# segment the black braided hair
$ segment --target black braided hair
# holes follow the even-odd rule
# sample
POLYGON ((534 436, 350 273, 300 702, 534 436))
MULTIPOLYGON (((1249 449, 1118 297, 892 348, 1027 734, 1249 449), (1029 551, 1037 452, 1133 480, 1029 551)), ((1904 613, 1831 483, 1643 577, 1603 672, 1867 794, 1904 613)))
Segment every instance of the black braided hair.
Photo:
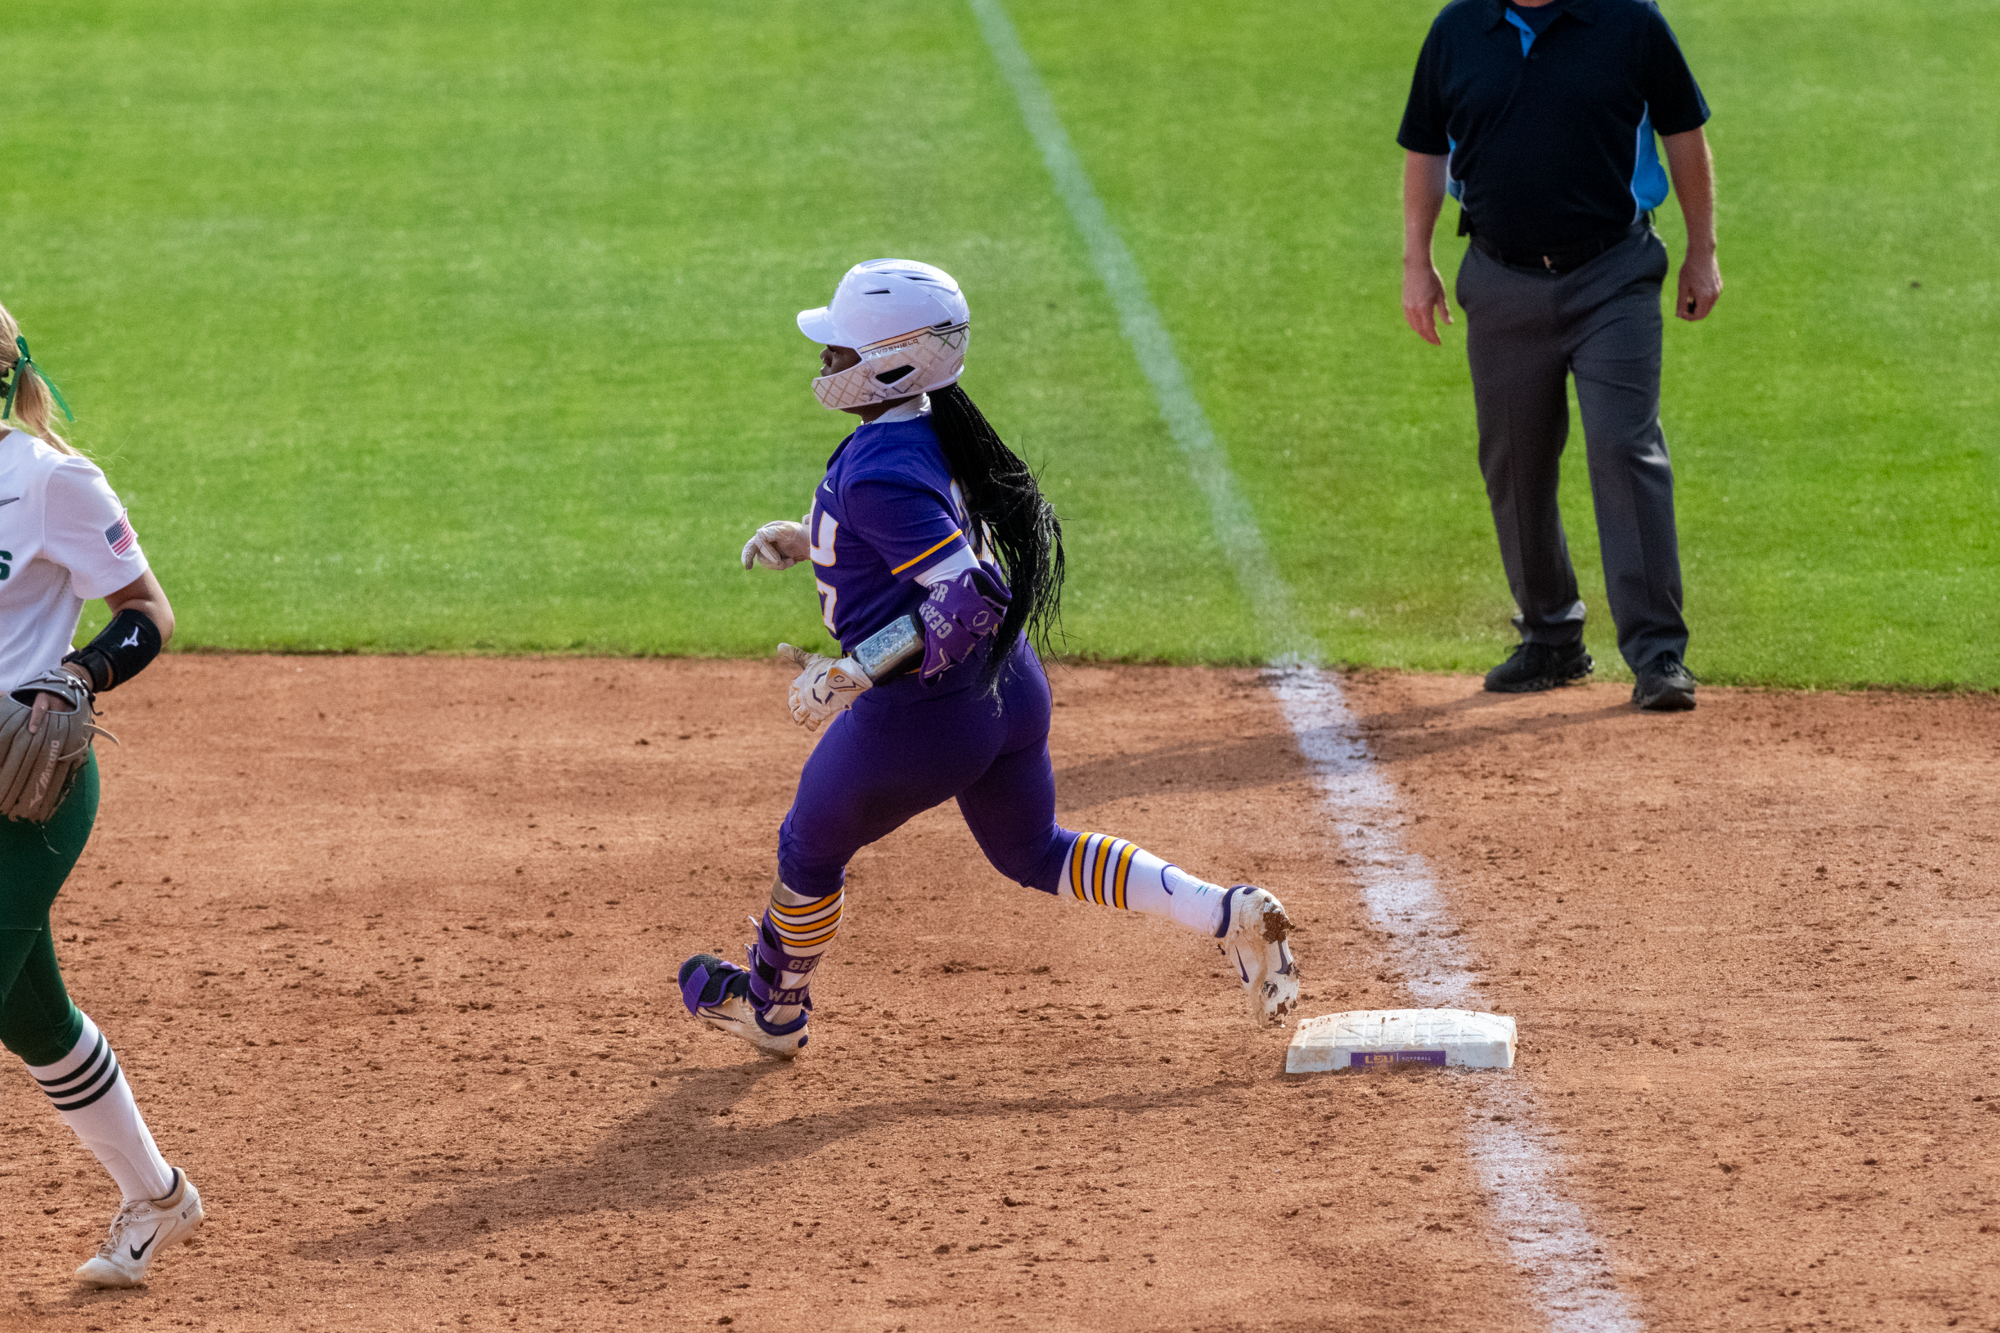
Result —
POLYGON ((1059 632, 1061 586, 1066 573, 1060 521, 1026 463, 1010 450, 960 385, 955 383, 930 393, 931 421, 949 468, 959 482, 972 520, 983 526, 1002 567, 1012 599, 981 672, 980 687, 994 693, 1015 636, 1025 628, 1032 642, 1046 654, 1052 632, 1059 632))

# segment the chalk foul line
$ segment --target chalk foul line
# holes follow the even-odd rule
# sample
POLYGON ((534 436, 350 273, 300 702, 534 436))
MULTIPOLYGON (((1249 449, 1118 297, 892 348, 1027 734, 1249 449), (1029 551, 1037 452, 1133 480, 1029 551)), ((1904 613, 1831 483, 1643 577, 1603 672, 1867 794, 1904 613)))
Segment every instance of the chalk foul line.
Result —
POLYGON ((1172 338, 1151 298, 1143 274, 1098 197, 1053 103, 1000 0, 969 0, 994 58, 1013 93, 1054 184, 1084 241, 1093 266, 1109 293, 1123 331, 1148 382, 1169 434, 1184 454, 1211 513, 1213 530, 1278 660, 1311 661, 1317 649, 1298 626, 1289 588, 1278 572, 1250 507, 1240 490, 1173 345, 1172 338))
MULTIPOLYGON (((1321 648, 1299 622, 1290 589, 1279 573, 1134 259, 1099 198, 1043 83, 1001 0, 968 0, 982 34, 1116 310, 1121 328, 1155 394, 1158 409, 1208 506, 1213 529, 1281 667, 1270 686, 1320 787, 1326 812, 1353 866, 1367 911, 1413 999, 1424 1005, 1474 1006, 1478 997, 1460 929, 1424 858, 1403 848, 1399 796, 1365 742, 1336 676, 1320 669, 1321 648)), ((1468 1107, 1468 1148, 1506 1242, 1550 1328, 1558 1333, 1639 1333, 1643 1326, 1612 1279, 1602 1246, 1580 1208, 1560 1191, 1564 1161, 1535 1128, 1532 1099, 1505 1075, 1477 1077, 1468 1107)))
MULTIPOLYGON (((1404 975, 1403 986, 1420 1005, 1483 1008, 1462 933, 1424 858, 1402 846, 1399 793, 1377 764, 1332 673, 1298 667, 1274 673, 1271 687, 1319 784, 1325 809, 1345 849, 1371 923, 1387 940, 1385 951, 1404 975)), ((1581 1209, 1558 1189, 1565 1170, 1558 1150, 1541 1142, 1531 1098, 1506 1075, 1473 1075, 1468 1127, 1470 1154, 1506 1241, 1552 1328, 1567 1333, 1637 1333, 1643 1326, 1613 1279, 1609 1261, 1581 1209)))

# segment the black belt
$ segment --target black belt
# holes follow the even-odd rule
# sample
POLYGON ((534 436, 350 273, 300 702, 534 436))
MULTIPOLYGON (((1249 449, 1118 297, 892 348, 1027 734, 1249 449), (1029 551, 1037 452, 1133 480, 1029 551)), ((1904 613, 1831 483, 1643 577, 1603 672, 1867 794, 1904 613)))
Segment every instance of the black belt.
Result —
POLYGON ((1506 250, 1475 231, 1470 233, 1470 243, 1490 258, 1511 267, 1540 270, 1559 275, 1576 270, 1618 245, 1651 228, 1651 215, 1647 212, 1637 221, 1624 228, 1578 243, 1546 251, 1506 250))

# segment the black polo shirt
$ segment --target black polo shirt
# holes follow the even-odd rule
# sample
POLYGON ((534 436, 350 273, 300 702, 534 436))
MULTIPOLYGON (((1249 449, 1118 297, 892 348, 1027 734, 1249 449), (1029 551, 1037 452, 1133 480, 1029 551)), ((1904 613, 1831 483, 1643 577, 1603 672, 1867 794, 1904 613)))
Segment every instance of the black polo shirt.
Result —
POLYGON ((1652 138, 1693 130, 1706 122, 1710 112, 1667 24, 1653 0, 1553 0, 1558 11, 1546 25, 1527 23, 1502 0, 1455 0, 1437 16, 1422 48, 1397 142, 1410 152, 1449 155, 1452 186, 1475 230, 1504 249, 1536 252, 1568 246, 1624 227, 1664 200, 1668 186, 1652 138))

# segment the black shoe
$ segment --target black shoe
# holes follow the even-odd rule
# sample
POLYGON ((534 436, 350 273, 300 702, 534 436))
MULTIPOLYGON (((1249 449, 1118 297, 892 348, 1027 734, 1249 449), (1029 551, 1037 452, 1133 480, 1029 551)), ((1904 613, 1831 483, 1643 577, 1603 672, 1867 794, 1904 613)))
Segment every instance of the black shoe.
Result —
POLYGON ((1531 642, 1520 643, 1507 660, 1485 675, 1485 689, 1490 692, 1521 693, 1545 691, 1581 681, 1593 671, 1594 662, 1581 642, 1565 645, 1553 645, 1531 642))
POLYGON ((1648 666, 1637 673, 1631 701, 1639 710, 1667 712, 1692 710, 1696 705, 1695 694, 1697 679, 1686 667, 1676 652, 1666 652, 1655 658, 1648 666))

